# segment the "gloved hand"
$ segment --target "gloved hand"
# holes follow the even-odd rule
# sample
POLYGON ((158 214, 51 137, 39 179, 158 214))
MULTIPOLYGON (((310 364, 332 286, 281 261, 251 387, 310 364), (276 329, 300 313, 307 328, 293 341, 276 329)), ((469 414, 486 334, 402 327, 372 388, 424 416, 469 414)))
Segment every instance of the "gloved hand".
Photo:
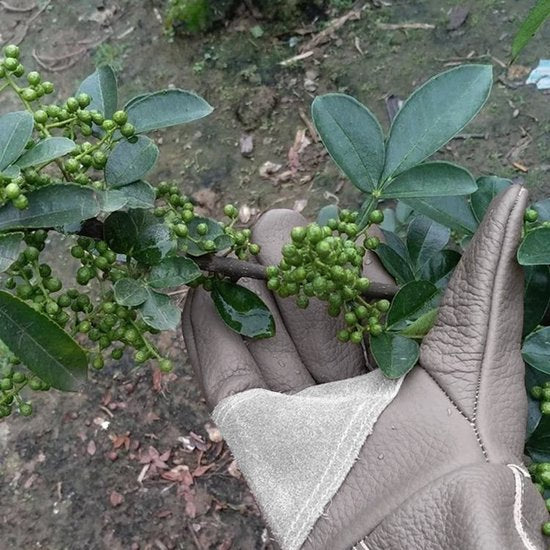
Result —
MULTIPOLYGON (((369 369, 361 347, 338 343, 334 336, 342 323, 327 316, 324 305, 315 302, 306 310, 298 310, 291 299, 274 298, 259 281, 248 281, 248 286, 262 296, 275 316, 277 333, 271 340, 245 341, 224 326, 205 291, 194 291, 188 297, 183 316, 183 331, 189 355, 213 414, 251 488, 278 544, 285 550, 359 549, 378 550, 533 550, 547 547, 540 526, 548 517, 543 501, 522 464, 527 410, 520 345, 522 325, 523 274, 515 259, 528 194, 522 187, 512 186, 494 200, 451 280, 443 299, 436 324, 423 342, 419 364, 403 379, 392 381, 369 369)), ((254 228, 253 239, 263 247, 258 260, 264 264, 275 264, 293 226, 305 224, 303 217, 291 211, 280 210, 266 213, 254 228)))

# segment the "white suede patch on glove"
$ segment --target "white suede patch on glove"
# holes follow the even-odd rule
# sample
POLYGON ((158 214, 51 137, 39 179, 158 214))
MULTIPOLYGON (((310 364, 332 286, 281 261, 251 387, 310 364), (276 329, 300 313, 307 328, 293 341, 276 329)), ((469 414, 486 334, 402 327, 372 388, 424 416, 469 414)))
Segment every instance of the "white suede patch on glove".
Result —
POLYGON ((299 550, 327 504, 342 484, 379 416, 398 392, 402 379, 392 380, 386 378, 377 370, 358 377, 311 387, 291 396, 262 389, 249 390, 222 400, 213 412, 213 418, 221 430, 254 494, 266 520, 283 550, 299 550))

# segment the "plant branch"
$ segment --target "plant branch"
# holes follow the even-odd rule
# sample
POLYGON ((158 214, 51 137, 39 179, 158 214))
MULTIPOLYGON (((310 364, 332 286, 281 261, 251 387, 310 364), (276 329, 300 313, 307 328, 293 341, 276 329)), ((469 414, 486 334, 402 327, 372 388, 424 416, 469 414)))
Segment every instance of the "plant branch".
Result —
POLYGON ((238 279, 244 277, 263 280, 267 279, 265 270, 265 266, 255 263, 240 260, 235 258, 211 255, 201 256, 193 259, 202 270, 223 274, 234 279, 238 279))

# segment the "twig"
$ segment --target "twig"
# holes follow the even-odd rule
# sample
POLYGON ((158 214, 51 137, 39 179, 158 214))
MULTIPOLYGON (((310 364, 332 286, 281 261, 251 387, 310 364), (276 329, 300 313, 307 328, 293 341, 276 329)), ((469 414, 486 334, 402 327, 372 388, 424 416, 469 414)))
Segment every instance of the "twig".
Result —
POLYGON ((458 134, 452 139, 460 139, 464 140, 471 139, 480 139, 487 140, 489 137, 488 133, 483 134, 467 133, 460 133, 462 134, 458 134))
POLYGON ((33 10, 38 6, 35 4, 29 7, 17 7, 13 6, 2 0, 1 2, 0 0, 0 6, 1 6, 7 11, 17 13, 25 13, 33 10))
POLYGON ((219 273, 237 279, 243 277, 265 280, 267 277, 265 271, 265 267, 259 264, 239 260, 234 258, 211 255, 206 255, 195 258, 196 263, 202 270, 219 273))
POLYGON ((353 19, 355 20, 360 19, 365 2, 361 2, 347 13, 340 17, 330 22, 327 27, 317 34, 310 40, 300 48, 302 52, 310 50, 328 41, 331 34, 342 27, 347 21, 353 19))
POLYGON ((314 54, 314 52, 310 50, 310 51, 305 52, 292 57, 280 62, 279 65, 283 66, 284 67, 292 64, 298 61, 308 58, 314 54))
POLYGON ((377 23, 377 27, 383 30, 430 30, 435 28, 435 25, 426 23, 417 23, 411 22, 413 23, 390 24, 386 23, 377 23))
POLYGON ((299 109, 299 115, 302 120, 306 126, 309 132, 311 137, 315 143, 319 143, 319 138, 317 132, 312 123, 303 110, 304 109, 299 109))

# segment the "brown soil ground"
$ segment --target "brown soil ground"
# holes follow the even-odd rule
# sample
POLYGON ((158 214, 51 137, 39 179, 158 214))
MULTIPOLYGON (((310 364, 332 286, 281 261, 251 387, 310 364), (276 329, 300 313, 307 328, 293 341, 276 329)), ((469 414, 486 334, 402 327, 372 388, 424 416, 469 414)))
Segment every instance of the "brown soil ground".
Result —
MULTIPOLYGON (((494 65, 496 84, 487 106, 460 138, 452 141, 439 156, 462 163, 476 175, 494 174, 523 180, 537 198, 547 190, 550 165, 548 95, 523 85, 527 74, 548 51, 549 28, 520 56, 519 65, 507 68, 512 37, 528 3, 511 0, 469 0, 460 4, 470 12, 461 26, 448 24, 454 0, 399 0, 367 2, 360 18, 351 18, 320 45, 309 47, 308 43, 338 15, 329 12, 326 19, 286 30, 279 24, 258 20, 245 10, 225 27, 205 36, 180 36, 171 42, 163 35, 163 1, 85 0, 37 2, 46 8, 33 20, 38 10, 23 12, 13 10, 34 6, 34 0, 0 1, 0 44, 19 38, 28 65, 36 59, 44 66, 43 75, 56 83, 61 96, 70 95, 98 61, 117 65, 122 98, 127 99, 138 93, 173 86, 193 90, 205 97, 217 110, 207 120, 157 133, 162 156, 152 179, 174 179, 213 216, 226 201, 239 205, 245 223, 272 206, 296 208, 312 218, 321 205, 335 202, 356 208, 359 197, 340 175, 309 131, 309 106, 314 96, 331 90, 350 93, 368 105, 387 126, 386 99, 390 94, 403 98, 428 77, 457 63, 475 60, 494 65), (424 23, 434 28, 388 30, 387 24, 424 23), (246 157, 241 154, 240 141, 253 139, 253 151, 246 157), (285 66, 281 62, 300 53, 312 51, 304 60, 285 66), (275 174, 263 174, 267 161, 281 166, 275 174), (264 32, 260 38, 250 30, 259 24, 264 32)), ((174 375, 164 376, 149 368, 136 369, 129 362, 94 375, 85 394, 71 395, 49 392, 34 399, 36 414, 30 419, 14 417, 0 423, 0 548, 61 550, 116 549, 270 549, 267 532, 249 491, 231 457, 208 422, 208 414, 192 375, 180 335, 164 335, 160 345, 169 350, 177 365, 174 375)), ((9 107, 9 100, 1 99, 0 113, 9 107)))

